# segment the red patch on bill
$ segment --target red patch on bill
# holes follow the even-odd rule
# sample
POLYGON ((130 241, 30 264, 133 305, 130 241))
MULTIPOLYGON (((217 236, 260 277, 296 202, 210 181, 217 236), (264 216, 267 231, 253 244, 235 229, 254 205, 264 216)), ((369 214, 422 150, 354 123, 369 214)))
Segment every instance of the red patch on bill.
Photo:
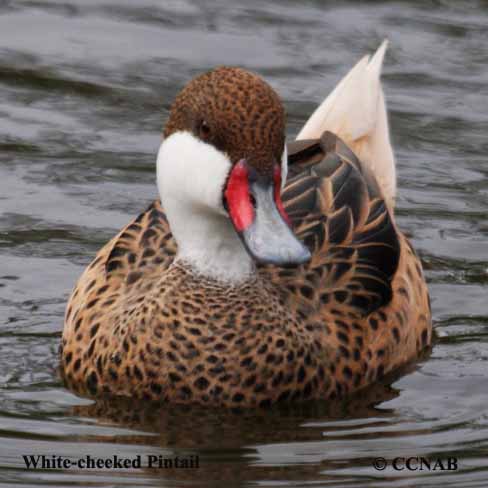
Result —
POLYGON ((242 232, 251 225, 254 220, 255 214, 251 201, 249 189, 248 170, 247 165, 243 159, 235 165, 230 174, 224 196, 225 196, 228 206, 229 214, 235 227, 238 232, 242 232))

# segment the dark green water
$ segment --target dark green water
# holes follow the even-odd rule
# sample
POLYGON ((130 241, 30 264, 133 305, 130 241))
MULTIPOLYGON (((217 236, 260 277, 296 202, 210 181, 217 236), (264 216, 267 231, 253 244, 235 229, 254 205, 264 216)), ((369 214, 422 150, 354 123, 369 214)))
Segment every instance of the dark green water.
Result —
POLYGON ((182 0, 92 0, 40 1, 0 1, 0 487, 27 486, 183 486, 488 487, 488 180, 488 3, 484 1, 367 2, 273 1, 238 2, 182 0), (219 64, 241 65, 262 74, 282 95, 289 113, 289 137, 293 137, 318 102, 363 54, 373 51, 385 36, 391 40, 383 76, 399 173, 398 221, 422 256, 430 286, 438 341, 429 360, 388 387, 380 387, 349 405, 326 412, 318 408, 237 416, 221 412, 170 410, 159 413, 131 405, 108 408, 76 397, 62 387, 56 373, 65 302, 75 281, 100 246, 156 197, 155 157, 171 100, 184 83, 196 74, 219 64), (138 470, 27 470, 22 454, 57 454, 76 459, 89 454, 94 457, 199 454, 199 470, 142 469, 138 470), (457 471, 375 471, 371 462, 378 456, 391 461, 395 456, 457 457, 457 471))

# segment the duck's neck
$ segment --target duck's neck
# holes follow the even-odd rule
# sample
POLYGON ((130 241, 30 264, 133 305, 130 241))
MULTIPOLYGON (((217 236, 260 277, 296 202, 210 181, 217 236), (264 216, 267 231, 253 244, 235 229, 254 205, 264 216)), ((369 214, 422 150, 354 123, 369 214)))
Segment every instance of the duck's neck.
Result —
POLYGON ((240 240, 227 217, 212 212, 207 209, 197 208, 183 202, 170 200, 163 202, 172 233, 178 245, 176 260, 184 263, 196 274, 202 275, 203 277, 232 285, 241 283, 251 278, 255 270, 254 263, 240 240))

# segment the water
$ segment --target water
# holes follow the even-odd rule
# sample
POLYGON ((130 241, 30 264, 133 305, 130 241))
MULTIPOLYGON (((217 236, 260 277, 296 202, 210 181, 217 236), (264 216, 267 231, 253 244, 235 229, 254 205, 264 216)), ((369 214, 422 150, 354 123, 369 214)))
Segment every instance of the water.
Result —
POLYGON ((488 163, 488 10, 486 1, 364 2, 276 1, 223 2, 128 0, 67 0, 63 1, 0 1, 0 487, 23 486, 260 486, 488 487, 488 317, 487 313, 488 249, 488 163), (399 173, 398 221, 421 254, 429 281, 438 340, 430 357, 407 375, 345 405, 237 415, 225 412, 172 409, 159 412, 133 405, 95 405, 64 390, 57 376, 58 348, 65 304, 74 282, 100 246, 156 197, 154 160, 172 97, 190 77, 217 64, 241 65, 262 74, 281 94, 288 110, 290 137, 294 136, 313 108, 363 54, 373 51, 385 36, 391 40, 383 76, 399 173), (27 470, 23 454, 52 454, 79 457, 199 455, 199 469, 81 470, 27 470), (390 464, 395 456, 457 457, 457 471, 395 471, 390 464), (371 464, 376 457, 386 457, 390 466, 377 472, 371 464))

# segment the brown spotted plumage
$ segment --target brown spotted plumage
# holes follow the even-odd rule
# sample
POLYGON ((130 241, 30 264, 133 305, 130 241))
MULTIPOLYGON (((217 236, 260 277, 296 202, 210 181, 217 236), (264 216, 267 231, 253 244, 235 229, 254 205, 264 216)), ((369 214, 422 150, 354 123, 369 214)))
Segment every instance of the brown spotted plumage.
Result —
MULTIPOLYGON (((102 248, 77 283, 67 307, 62 347, 61 369, 66 385, 82 395, 96 396, 104 393, 181 403, 233 406, 267 406, 277 402, 340 398, 371 383, 416 358, 431 342, 432 332, 428 292, 419 259, 403 234, 399 231, 374 176, 338 137, 326 131, 320 139, 294 142, 288 148, 289 177, 281 196, 295 234, 309 249, 313 258, 306 264, 284 268, 260 264, 251 278, 232 286, 194 273, 184 262, 175 261, 178 249, 160 201, 156 201, 102 248)), ((246 156, 259 172, 268 172, 267 163, 280 161, 284 138, 284 114, 277 95, 256 76, 239 69, 221 68, 197 79, 198 93, 192 83, 180 93, 165 131, 166 137, 179 130, 194 131, 199 137, 231 155, 233 161, 246 156)))

